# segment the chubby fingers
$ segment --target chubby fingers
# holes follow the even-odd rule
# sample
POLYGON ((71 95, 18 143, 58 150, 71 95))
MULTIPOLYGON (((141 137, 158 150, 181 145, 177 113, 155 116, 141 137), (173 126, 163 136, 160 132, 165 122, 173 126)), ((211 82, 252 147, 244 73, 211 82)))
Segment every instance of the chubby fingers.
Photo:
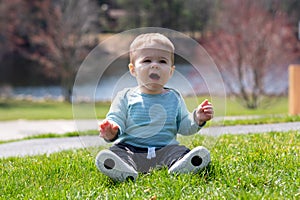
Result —
POLYGON ((200 105, 201 107, 206 106, 210 104, 212 104, 207 100, 209 99, 205 99, 200 105))
POLYGON ((203 113, 206 114, 213 116, 214 112, 213 107, 211 106, 206 106, 201 109, 203 109, 203 113))
POLYGON ((106 133, 108 130, 110 126, 110 124, 108 120, 103 120, 99 125, 99 130, 100 134, 99 135, 100 137, 104 137, 106 134, 106 133))
POLYGON ((103 120, 99 125, 99 136, 104 138, 108 138, 112 135, 116 135, 114 134, 117 133, 119 126, 114 123, 107 120, 103 120))
POLYGON ((108 120, 104 120, 100 123, 99 124, 99 130, 102 131, 100 130, 105 130, 110 124, 108 120))
POLYGON ((212 109, 213 109, 213 107, 211 103, 206 99, 200 104, 200 108, 203 112, 208 111, 212 109))
POLYGON ((214 112, 213 105, 206 99, 200 104, 200 112, 202 112, 207 115, 209 115, 212 119, 214 112))

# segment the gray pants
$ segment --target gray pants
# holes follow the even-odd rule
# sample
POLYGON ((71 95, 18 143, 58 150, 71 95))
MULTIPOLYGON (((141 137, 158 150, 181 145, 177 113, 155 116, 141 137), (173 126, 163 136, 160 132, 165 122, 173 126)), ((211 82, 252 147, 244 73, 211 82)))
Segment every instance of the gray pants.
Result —
POLYGON ((191 150, 186 147, 181 145, 168 145, 162 148, 155 148, 155 157, 149 158, 148 152, 148 148, 140 148, 130 145, 121 143, 111 146, 110 150, 119 156, 123 160, 131 166, 138 172, 146 173, 150 171, 151 169, 156 168, 160 168, 166 166, 169 168, 178 160, 182 158, 186 154, 191 150))

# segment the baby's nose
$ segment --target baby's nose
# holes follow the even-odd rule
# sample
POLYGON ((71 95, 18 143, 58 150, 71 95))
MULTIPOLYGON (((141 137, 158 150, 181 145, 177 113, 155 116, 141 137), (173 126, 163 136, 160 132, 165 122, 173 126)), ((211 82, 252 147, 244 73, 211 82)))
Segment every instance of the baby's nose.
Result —
POLYGON ((153 63, 151 66, 152 69, 158 69, 159 68, 159 64, 157 63, 153 63))

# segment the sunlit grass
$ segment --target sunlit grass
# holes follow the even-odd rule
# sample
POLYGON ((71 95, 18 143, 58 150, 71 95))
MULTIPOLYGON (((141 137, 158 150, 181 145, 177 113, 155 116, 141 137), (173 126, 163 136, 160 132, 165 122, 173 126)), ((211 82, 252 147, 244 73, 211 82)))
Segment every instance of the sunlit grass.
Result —
MULTIPOLYGON (((49 101, 41 102, 26 101, 12 100, 0 100, 0 120, 14 120, 19 119, 36 120, 59 119, 73 119, 73 115, 72 104, 64 102, 49 101)), ((87 108, 89 109, 93 105, 93 117, 97 116, 99 118, 104 118, 109 109, 110 103, 106 102, 100 102, 102 103, 90 104, 86 104, 82 103, 77 108, 77 114, 79 114, 82 119, 86 119, 91 117, 90 112, 87 112, 87 108)))
MULTIPOLYGON (((0 99, 0 120, 27 119, 73 119, 72 104, 64 102, 47 101, 43 102, 24 101, 14 100, 6 100, 0 99)), ((219 114, 223 116, 246 115, 259 115, 282 114, 288 114, 288 101, 287 97, 278 98, 277 100, 268 106, 254 110, 249 110, 244 107, 234 99, 227 98, 224 103, 224 99, 219 97, 204 97, 186 97, 185 99, 187 106, 190 111, 197 107, 197 105, 207 98, 211 101, 215 107, 215 111, 219 114)), ((87 110, 87 108, 92 108, 93 114, 99 118, 104 118, 108 110, 109 110, 110 102, 97 102, 95 105, 92 103, 87 104, 83 103, 76 107, 82 118, 87 118, 92 116, 88 114, 84 114, 87 110)))
POLYGON ((218 96, 201 96, 199 97, 187 97, 186 96, 185 101, 189 110, 192 110, 205 99, 209 99, 212 103, 214 106, 215 110, 219 115, 224 116, 229 116, 252 115, 267 115, 284 114, 288 114, 288 98, 286 97, 270 97, 269 99, 265 99, 265 101, 264 105, 256 109, 248 109, 242 105, 241 100, 239 100, 235 98, 228 97, 226 98, 218 96))
MULTIPOLYGON (((91 149, 62 152, 48 155, 29 157, 0 159, 1 173, 0 183, 1 187, 0 199, 149 199, 153 198, 162 199, 266 199, 298 199, 300 195, 300 174, 299 169, 300 137, 299 132, 292 131, 288 133, 280 133, 276 132, 261 134, 235 135, 227 135, 221 136, 211 150, 212 163, 206 170, 196 175, 189 175, 170 176, 166 169, 155 170, 149 174, 141 174, 136 182, 114 183, 107 177, 97 170, 94 163, 94 156, 91 149)), ((203 144, 203 136, 196 135, 188 138, 185 142, 191 148, 203 144)))
MULTIPOLYGON (((110 106, 110 102, 84 103, 77 104, 73 107, 70 103, 49 101, 43 102, 21 101, 15 100, 0 100, 0 121, 7 120, 15 120, 19 119, 36 120, 59 119, 95 119, 93 118, 101 119, 105 118, 110 106)), ((231 98, 224 99, 219 97, 204 97, 186 97, 185 99, 188 109, 191 111, 197 107, 197 105, 207 98, 213 103, 216 117, 231 116, 250 116, 246 119, 241 118, 233 119, 226 119, 213 125, 226 125, 249 124, 257 124, 272 123, 287 122, 300 121, 300 116, 292 116, 288 115, 288 101, 287 97, 276 98, 278 99, 269 105, 266 105, 264 109, 260 108, 255 110, 248 110, 235 100, 231 98)))

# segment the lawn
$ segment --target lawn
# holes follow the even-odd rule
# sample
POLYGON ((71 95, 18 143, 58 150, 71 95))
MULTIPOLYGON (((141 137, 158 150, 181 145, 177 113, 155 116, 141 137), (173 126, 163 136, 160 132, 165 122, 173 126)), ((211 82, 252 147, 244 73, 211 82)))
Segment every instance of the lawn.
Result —
MULTIPOLYGON (((72 104, 60 102, 47 101, 45 102, 20 101, 16 100, 0 100, 0 121, 7 120, 25 119, 32 120, 62 119, 73 119, 73 115, 72 104)), ((261 115, 261 121, 264 123, 268 123, 292 121, 300 121, 300 116, 288 116, 288 101, 287 97, 283 97, 266 107, 254 110, 250 110, 243 107, 235 100, 229 98, 224 101, 224 99, 216 97, 210 98, 215 107, 216 116, 230 116, 243 115, 254 116, 261 115)), ((110 104, 109 102, 99 102, 95 104, 85 104, 83 103, 75 106, 76 110, 76 119, 81 118, 94 118, 103 119, 108 111, 110 104)), ((187 97, 185 100, 188 108, 191 111, 207 97, 200 97, 196 98, 192 97, 187 97)), ((255 124, 258 120, 249 119, 245 120, 236 121, 240 124, 255 124)), ((230 124, 230 122, 226 122, 225 124, 230 124)))
MULTIPOLYGON (((300 136, 298 131, 292 131, 288 133, 281 133, 275 132, 259 134, 237 135, 224 135, 218 138, 218 142, 211 148, 212 163, 207 169, 196 175, 191 174, 175 176, 169 176, 166 169, 156 170, 149 174, 141 174, 136 182, 114 183, 107 177, 98 172, 94 164, 94 149, 88 149, 72 151, 66 151, 49 155, 19 158, 0 159, 1 173, 0 185, 1 185, 0 199, 173 199, 275 199, 300 199, 300 174, 299 170, 300 136)), ((191 148, 202 144, 204 140, 203 136, 195 135, 185 139, 181 142, 191 148)))
MULTIPOLYGON (((42 102, 24 101, 26 100, 21 101, 17 100, 0 100, 0 121, 7 120, 25 119, 30 120, 37 120, 60 119, 73 119, 72 104, 64 102, 48 101, 42 102)), ((97 116, 100 118, 104 118, 106 114, 109 109, 110 103, 106 102, 96 103, 95 108, 97 112, 97 116)), ((93 104, 80 104, 80 108, 82 111, 82 118, 89 118, 88 114, 84 114, 85 109, 89 107, 89 106, 93 104)))
MULTIPOLYGON (((212 138, 212 140, 217 139, 217 143, 211 148, 212 162, 207 169, 196 175, 187 175, 171 176, 167 175, 167 169, 155 170, 150 174, 141 174, 136 182, 114 183, 107 177, 98 172, 94 164, 94 149, 85 149, 73 151, 66 151, 49 155, 19 158, 0 159, 1 173, 0 182, 1 186, 0 199, 152 199, 261 199, 299 199, 300 195, 299 153, 300 139, 299 132, 292 131, 288 133, 273 133, 241 135, 225 135, 219 138, 212 138)), ((0 100, 0 120, 30 119, 73 119, 72 105, 67 103, 52 102, 8 101, 0 100)), ((260 116, 259 118, 230 120, 224 121, 225 125, 270 123, 290 121, 300 121, 300 116, 287 116, 287 98, 282 98, 270 107, 256 110, 248 110, 244 108, 234 100, 228 99, 224 102, 217 98, 213 99, 216 110, 226 110, 226 115, 232 116, 241 115, 260 116)), ((195 135, 184 138, 181 142, 191 148, 202 144, 204 136, 195 135)), ((99 118, 104 118, 110 104, 106 102, 95 104, 95 115, 99 118)), ((206 97, 186 98, 187 107, 191 110, 206 97)), ((83 119, 90 116, 84 114, 85 110, 91 105, 83 104, 80 107, 83 119)), ((57 137, 56 133, 43 135, 42 137, 57 137)), ((77 136, 75 132, 64 136, 77 136)))

